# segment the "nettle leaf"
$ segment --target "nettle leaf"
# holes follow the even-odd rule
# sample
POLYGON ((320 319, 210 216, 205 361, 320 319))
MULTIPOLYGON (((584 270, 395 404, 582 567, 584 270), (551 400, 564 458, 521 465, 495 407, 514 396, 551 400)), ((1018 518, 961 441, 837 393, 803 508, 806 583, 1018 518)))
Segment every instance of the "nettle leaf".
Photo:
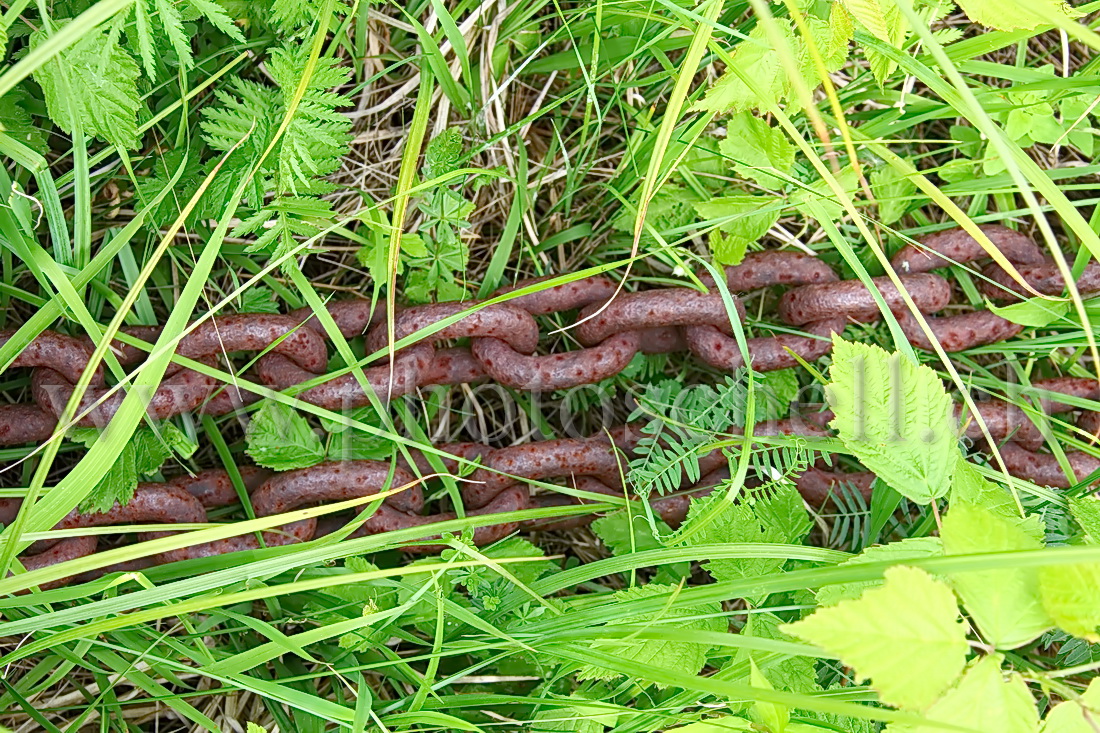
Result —
POLYGON ((1037 733, 1039 721, 1034 701, 1023 678, 1017 673, 1004 673, 1001 668, 1003 658, 999 655, 988 655, 974 662, 956 686, 922 713, 931 724, 890 724, 884 733, 938 733, 944 730, 943 723, 969 730, 1003 733, 1037 733))
MULTIPOLYGON (((34 77, 42 88, 50 119, 68 134, 73 134, 78 122, 84 133, 103 139, 112 144, 131 149, 138 146, 137 119, 139 110, 143 104, 138 93, 137 82, 140 72, 137 62, 118 44, 116 39, 105 29, 90 29, 76 43, 53 56, 35 72, 34 77)), ((40 30, 32 34, 30 44, 32 50, 44 43, 50 34, 40 30)))
MULTIPOLYGON (((949 581, 984 638, 996 648, 1012 649, 1032 641, 1054 625, 1041 602, 1039 588, 1039 570, 1035 568, 1016 568, 1010 566, 991 570, 951 573, 949 581)), ((952 506, 943 521, 941 533, 945 555, 956 555, 1035 550, 1044 546, 1024 529, 1020 520, 1012 521, 980 507, 961 502, 952 506)))
MULTIPOLYGON (((722 614, 721 604, 715 602, 687 608, 666 608, 653 613, 618 619, 614 621, 615 626, 634 625, 646 629, 667 629, 675 632, 677 639, 670 640, 618 638, 594 641, 592 648, 619 657, 624 661, 689 675, 697 675, 705 665, 711 644, 690 641, 693 630, 716 632, 726 631, 728 624, 724 618, 692 618, 697 616, 722 614)), ((625 602, 673 592, 677 586, 652 583, 648 585, 614 592, 614 600, 625 602)), ((618 678, 620 674, 594 663, 581 667, 576 676, 581 680, 608 680, 618 678)))
MULTIPOLYGON (((773 43, 762 25, 758 24, 735 49, 731 58, 731 65, 741 72, 728 71, 714 84, 695 108, 722 113, 748 111, 767 108, 779 104, 790 91, 791 83, 773 43), (743 78, 749 80, 752 84, 746 83, 743 78)), ((803 47, 801 40, 795 36, 789 21, 782 19, 775 19, 774 24, 790 48, 795 50, 796 59, 803 47)))
POLYGON ((1049 15, 1069 19, 1081 17, 1082 13, 1061 0, 958 0, 958 5, 972 21, 1004 31, 1017 30, 1033 30, 1050 23, 1049 15))
POLYGON ((785 181, 772 173, 789 174, 794 165, 796 148, 788 139, 784 132, 749 112, 744 112, 727 118, 727 136, 719 144, 720 153, 733 163, 734 168, 740 175, 755 181, 766 188, 783 188, 785 181))
POLYGON ((783 207, 783 202, 779 197, 760 195, 741 194, 715 198, 709 201, 696 203, 694 207, 697 213, 706 220, 708 225, 715 226, 725 235, 722 246, 712 251, 718 264, 733 264, 741 258, 748 244, 757 241, 764 236, 777 221, 783 207))
POLYGON ((965 503, 978 507, 1008 521, 1017 523, 1022 530, 1037 543, 1044 543, 1046 528, 1041 516, 1031 515, 1021 518, 1018 505, 1012 494, 1006 489, 985 479, 975 466, 966 461, 964 456, 960 455, 952 485, 950 500, 953 507, 965 503))
MULTIPOLYGON (((615 556, 626 556, 641 551, 663 549, 665 546, 660 537, 672 535, 672 528, 659 517, 654 517, 652 527, 648 518, 637 509, 628 510, 624 508, 607 514, 594 521, 591 526, 592 530, 615 556)), ((656 577, 659 582, 676 582, 685 577, 689 577, 691 571, 690 562, 661 565, 656 577)))
POLYGON ((919 569, 901 566, 886 570, 884 586, 866 591, 859 599, 843 601, 832 607, 820 609, 798 622, 780 627, 786 632, 838 656, 845 665, 853 667, 859 682, 869 678, 885 703, 919 709, 934 703, 962 673, 969 647, 954 595, 948 586, 919 569))
MULTIPOLYGON (((836 567, 846 567, 867 563, 892 561, 897 562, 943 555, 942 541, 937 537, 921 537, 906 539, 886 544, 869 547, 854 557, 841 563, 836 567)), ((859 598, 867 589, 882 586, 882 580, 870 580, 836 584, 824 586, 817 591, 817 601, 822 607, 834 605, 842 601, 859 598)))
POLYGON ((1090 682, 1087 689, 1078 699, 1065 701, 1056 705, 1049 710, 1043 722, 1041 733, 1095 733, 1096 729, 1095 721, 1100 720, 1100 678, 1094 677, 1090 682))
MULTIPOLYGON (((390 458, 396 451, 395 444, 383 436, 322 417, 320 421, 324 432, 330 436, 327 451, 327 460, 382 460, 390 458)), ((374 408, 370 406, 351 410, 345 416, 351 420, 382 429, 382 418, 374 408)))
POLYGON ((291 407, 272 400, 267 400, 254 415, 246 430, 247 452, 258 465, 278 471, 286 471, 312 466, 323 460, 325 452, 320 439, 302 415, 291 407))
POLYGON ((0 98, 0 130, 12 138, 26 145, 37 152, 42 153, 48 150, 45 136, 41 130, 33 124, 30 114, 24 107, 28 97, 23 87, 17 87, 0 98))
POLYGON ((956 426, 951 401, 936 373, 927 367, 916 365, 898 353, 891 354, 878 347, 846 341, 834 335, 834 350, 830 384, 826 386, 826 397, 836 416, 830 424, 837 431, 846 448, 866 466, 903 495, 920 504, 926 504, 948 493, 958 460, 956 426))
POLYGON ((1039 569, 1040 592, 1043 606, 1058 627, 1069 633, 1095 643, 1100 641, 1100 563, 1095 562, 1045 566, 1039 569))
MULTIPOLYGON (((80 510, 87 512, 106 512, 117 503, 125 505, 132 499, 141 478, 158 471, 164 462, 175 454, 182 458, 189 458, 197 450, 198 445, 174 425, 166 422, 158 426, 157 433, 150 428, 141 427, 135 430, 129 442, 125 445, 108 471, 80 505, 80 510)), ((90 448, 103 434, 96 428, 77 428, 69 431, 69 438, 90 448)))
POLYGON ((917 188, 915 183, 907 176, 892 167, 884 167, 871 172, 870 180, 872 192, 878 204, 880 222, 885 225, 893 224, 902 218, 912 204, 912 198, 917 188))
MULTIPOLYGON (((803 186, 790 193, 790 203, 803 214, 814 219, 826 219, 834 222, 840 220, 846 213, 835 192, 826 180, 820 179, 803 186)), ((859 188, 858 176, 853 166, 847 166, 834 176, 841 189, 850 195, 859 188)))

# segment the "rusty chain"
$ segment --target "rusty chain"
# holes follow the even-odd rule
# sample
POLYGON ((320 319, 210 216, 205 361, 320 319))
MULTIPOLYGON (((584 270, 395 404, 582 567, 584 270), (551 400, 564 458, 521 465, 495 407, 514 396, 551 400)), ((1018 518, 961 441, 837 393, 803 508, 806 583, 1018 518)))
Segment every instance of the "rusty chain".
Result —
MULTIPOLYGON (((419 387, 492 381, 520 391, 552 391, 598 382, 620 373, 636 355, 689 351, 714 368, 731 371, 744 366, 724 297, 705 275, 706 292, 676 287, 618 294, 610 278, 591 277, 517 296, 500 303, 466 302, 418 306, 399 311, 391 330, 368 300, 333 302, 328 310, 345 339, 365 335, 368 352, 385 353, 392 342, 408 341, 393 360, 363 369, 371 396, 353 373, 324 374, 328 360, 325 330, 309 308, 283 315, 243 314, 213 317, 196 325, 179 340, 175 354, 209 365, 224 354, 262 352, 250 375, 265 388, 293 391, 298 399, 331 410, 349 409, 415 392, 419 387), (538 356, 540 330, 535 317, 578 311, 574 334, 583 349, 538 356), (436 348, 437 342, 469 338, 469 348, 436 348)), ((580 501, 558 493, 531 498, 526 482, 569 477, 583 493, 625 496, 622 477, 641 435, 629 425, 605 436, 547 441, 498 449, 475 443, 441 445, 447 470, 455 472, 461 459, 482 465, 460 489, 466 514, 477 516, 580 501)), ((725 270, 727 290, 736 294, 783 286, 777 313, 786 326, 802 331, 747 339, 752 368, 763 373, 819 359, 831 350, 831 336, 852 322, 869 323, 881 317, 874 297, 860 280, 842 281, 826 263, 810 255, 792 252, 760 252, 725 270)), ((366 461, 333 462, 276 475, 250 466, 240 469, 256 516, 271 516, 305 506, 370 496, 400 486, 355 532, 360 535, 410 528, 454 518, 454 513, 424 515, 424 493, 417 477, 432 470, 419 453, 413 465, 366 461)), ((1024 328, 986 310, 936 316, 951 305, 952 285, 932 270, 989 259, 985 249, 964 231, 954 228, 900 249, 891 262, 905 289, 945 351, 959 351, 1012 338, 1024 328)), ((42 442, 55 434, 58 419, 92 357, 93 342, 46 330, 33 340, 9 366, 31 368, 33 404, 0 405, 0 446, 42 442)), ((101 514, 70 513, 55 529, 147 522, 203 523, 208 509, 240 501, 227 473, 219 469, 161 484, 142 484, 131 502, 101 514)), ((1054 456, 1037 452, 1045 439, 1021 408, 995 398, 975 404, 1010 474, 1041 484, 1063 488, 1072 485, 1054 456)), ((174 363, 148 401, 147 414, 158 421, 189 411, 225 415, 259 399, 257 395, 174 363)), ((1042 294, 1061 295, 1065 285, 1058 270, 1030 238, 999 225, 981 228, 1030 286, 1042 294)), ((702 457, 703 479, 684 483, 681 493, 651 501, 654 510, 674 526, 685 517, 689 498, 706 493, 725 476, 726 456, 719 450, 702 457)), ((807 502, 823 507, 842 482, 869 496, 872 474, 838 472, 819 462, 794 478, 807 502)), ((76 426, 106 426, 126 394, 108 385, 100 364, 77 408, 76 426)), ((1093 379, 1063 377, 1035 382, 1039 409, 1049 414, 1076 410, 1050 394, 1100 402, 1100 385, 1093 379)), ((95 536, 33 544, 21 561, 29 570, 96 552, 95 536)), ((260 547, 255 535, 243 535, 144 559, 132 568, 260 547)), ((914 347, 930 350, 931 344, 888 277, 872 281, 914 347)), ((263 533, 266 546, 305 541, 334 531, 349 520, 310 519, 263 533)), ((810 410, 805 414, 757 428, 756 435, 826 436, 828 410, 810 410)), ((991 264, 983 271, 982 293, 993 300, 1017 300, 1025 292, 1003 269, 991 264)), ((1078 481, 1100 469, 1100 460, 1080 451, 1065 454, 1078 481)), ((480 544, 496 541, 520 528, 515 522, 478 527, 473 538, 480 544)), ((147 352, 117 341, 111 349, 124 368, 140 364, 147 352)), ((1100 265, 1091 263, 1076 283, 1081 292, 1100 292, 1100 265)), ((1100 413, 1085 410, 1075 424, 1087 434, 1100 433, 1100 413)), ((966 436, 981 442, 984 433, 960 406, 956 411, 966 436)), ((0 499, 0 523, 8 524, 19 510, 18 499, 0 499)), ((125 328, 135 340, 156 341, 159 326, 125 328)), ((559 529, 589 520, 587 515, 524 528, 559 529)), ((496 293, 505 296, 539 282, 527 281, 496 293)), ((435 552, 439 545, 420 544, 413 549, 435 552)), ((735 298, 736 317, 744 319, 744 306, 735 298)), ((13 333, 0 332, 1 346, 13 333)))

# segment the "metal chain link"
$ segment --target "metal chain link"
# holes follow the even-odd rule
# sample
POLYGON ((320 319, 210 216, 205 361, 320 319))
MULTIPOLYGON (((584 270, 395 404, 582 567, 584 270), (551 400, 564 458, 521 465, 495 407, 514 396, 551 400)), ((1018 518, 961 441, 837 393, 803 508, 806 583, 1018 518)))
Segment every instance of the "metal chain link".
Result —
MULTIPOLYGON (((384 353, 397 343, 395 359, 363 369, 371 396, 350 369, 327 376, 326 330, 308 308, 285 315, 245 314, 213 317, 193 327, 179 341, 175 354, 212 366, 219 357, 238 352, 263 352, 250 375, 265 388, 293 391, 298 399, 331 410, 345 410, 415 392, 419 387, 493 381, 520 391, 552 391, 598 382, 620 373, 638 353, 654 354, 688 350, 716 369, 733 370, 744 366, 744 357, 733 335, 727 301, 708 277, 701 278, 708 291, 670 288, 618 294, 610 278, 590 277, 493 303, 479 301, 418 306, 399 311, 391 329, 368 300, 331 303, 329 312, 345 339, 365 335, 368 352, 384 353), (583 349, 536 355, 541 335, 536 317, 578 311, 574 334, 583 349), (437 342, 467 338, 470 348, 437 348, 437 342)), ((825 356, 831 348, 831 337, 851 322, 869 323, 882 316, 870 290, 859 280, 842 281, 822 260, 796 252, 761 252, 747 255, 740 265, 724 268, 727 289, 738 294, 777 286, 787 288, 778 301, 778 316, 793 332, 747 339, 751 367, 760 372, 788 368, 825 356)), ((462 486, 463 505, 470 516, 518 511, 532 506, 526 482, 571 477, 579 491, 623 496, 624 457, 632 455, 640 436, 629 427, 613 431, 614 439, 554 440, 498 449, 476 443, 439 447, 464 461, 481 460, 481 466, 462 486)), ((356 530, 357 535, 405 529, 454 518, 454 513, 423 515, 424 493, 414 472, 431 472, 421 455, 414 466, 365 461, 330 463, 276 475, 250 467, 241 468, 257 516, 273 516, 304 506, 374 495, 391 487, 402 487, 356 530)), ((931 270, 989 259, 985 249, 966 232, 955 228, 899 250, 891 262, 907 292, 945 351, 959 351, 1012 338, 1023 328, 985 309, 935 317, 951 304, 952 285, 931 270)), ((0 405, 0 446, 47 441, 92 356, 92 342, 45 330, 10 365, 31 368, 34 404, 0 405)), ((101 514, 72 513, 56 527, 63 529, 142 522, 205 522, 207 509, 236 503, 239 498, 226 472, 209 471, 165 484, 142 484, 132 502, 101 514)), ((1072 485, 1053 456, 1038 453, 1044 438, 1025 412, 1008 402, 989 400, 976 404, 1010 474, 1056 488, 1072 485)), ((174 364, 148 401, 147 414, 159 421, 191 410, 220 416, 258 400, 257 394, 174 364)), ((1032 287, 1045 294, 1061 294, 1064 284, 1058 271, 1029 237, 1000 226, 983 226, 983 231, 1032 287)), ((869 496, 872 474, 838 473, 819 463, 794 478, 807 502, 823 507, 843 482, 869 496)), ((674 526, 685 517, 689 497, 703 494, 722 480, 726 457, 719 451, 703 457, 704 479, 683 485, 683 493, 651 502, 657 512, 674 526)), ((122 402, 123 390, 109 387, 98 366, 77 410, 76 426, 106 426, 122 402)), ((75 537, 51 544, 36 543, 22 560, 28 570, 96 552, 95 537, 75 537)), ((932 346, 888 277, 871 280, 915 348, 932 346)), ((259 547, 256 537, 245 535, 144 559, 141 566, 259 547)), ((306 541, 343 525, 311 518, 264 533, 267 546, 306 541)), ((756 434, 827 435, 828 411, 813 412, 756 429, 756 434)), ((1093 379, 1060 378, 1033 383, 1037 391, 1100 401, 1100 385, 1093 379)), ((1008 274, 993 264, 984 271, 983 293, 994 300, 1016 300, 1024 292, 1008 274)), ((1079 481, 1100 468, 1099 460, 1080 451, 1065 454, 1079 481)), ((498 540, 519 528, 514 522, 478 527, 474 538, 479 544, 498 540)), ((117 341, 111 346, 122 367, 134 367, 146 357, 143 350, 117 341)), ((1082 292, 1100 291, 1100 265, 1089 264, 1077 284, 1082 292)), ((1100 430, 1100 412, 1083 411, 1076 426, 1094 437, 1100 430)), ((159 326, 125 328, 135 340, 155 342, 159 326)), ((9 523, 18 510, 19 500, 0 500, 0 522, 9 523)), ((981 441, 984 433, 957 408, 965 436, 981 441)), ((1047 398, 1036 404, 1048 413, 1069 412, 1076 407, 1047 398)), ((536 499, 535 505, 558 506, 576 499, 553 493, 536 499)), ((524 528, 564 528, 587 520, 574 517, 524 528)), ((497 292, 494 298, 528 289, 539 281, 527 281, 497 292)), ((734 297, 735 316, 744 320, 744 306, 734 297)), ((451 473, 460 465, 454 457, 444 462, 451 473)), ((413 549, 436 552, 438 545, 421 544, 413 549)), ((0 346, 14 334, 0 331, 0 346)))

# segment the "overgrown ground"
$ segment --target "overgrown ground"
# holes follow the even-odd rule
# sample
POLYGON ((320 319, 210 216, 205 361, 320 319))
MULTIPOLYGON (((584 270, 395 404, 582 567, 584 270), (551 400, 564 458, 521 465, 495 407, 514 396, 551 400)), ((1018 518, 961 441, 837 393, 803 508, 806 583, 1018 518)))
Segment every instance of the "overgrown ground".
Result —
MULTIPOLYGON (((0 211, 0 328, 32 324, 0 349, 4 365, 43 327, 102 340, 123 325, 166 323, 168 339, 206 312, 283 311, 351 295, 410 303, 482 296, 521 277, 603 268, 633 288, 690 283, 688 275, 759 249, 815 251, 846 278, 883 275, 882 256, 953 221, 1005 222, 1080 265, 1100 252, 1096 197, 1096 2, 1070 7, 1047 0, 881 0, 502 2, 341 3, 336 0, 21 2, 4 4, 8 60, 0 77, 4 206, 0 211)), ((0 579, 0 721, 14 731, 387 731, 464 730, 758 732, 1100 731, 1100 689, 1088 686, 1100 664, 1100 517, 1086 479, 1063 491, 1008 480, 969 442, 911 440, 886 457, 875 454, 873 435, 818 441, 778 439, 752 449, 752 473, 771 479, 763 491, 742 495, 735 480, 677 533, 635 509, 611 511, 591 528, 517 538, 477 553, 455 534, 450 551, 414 562, 381 536, 200 560, 28 595, 29 576, 0 579), (883 478, 870 505, 842 490, 838 510, 807 512, 789 480, 817 451, 833 451, 853 470, 859 458, 883 478)), ((665 452, 692 466, 694 452, 724 441, 735 464, 747 448, 725 428, 746 422, 747 375, 731 380, 684 354, 640 358, 619 378, 568 394, 530 395, 472 388, 435 389, 382 415, 369 409, 337 416, 274 394, 244 413, 252 419, 181 416, 152 430, 129 402, 108 434, 72 433, 46 447, 1 448, 3 496, 46 496, 2 535, 1 566, 73 506, 107 506, 135 483, 252 459, 287 468, 334 456, 391 457, 391 431, 436 443, 466 438, 504 446, 569 433, 585 435, 627 419, 633 402, 685 425, 665 452), (299 428, 264 441, 277 413, 299 428)), ((1013 340, 942 357, 893 340, 894 317, 846 328, 846 339, 900 351, 905 362, 903 433, 944 429, 945 394, 1002 395, 1043 376, 1094 376, 1093 303, 1074 293, 1016 309, 1029 326, 1013 340)), ((823 403, 825 382, 850 392, 852 359, 885 368, 885 352, 840 349, 809 367, 755 377, 752 394, 823 403)), ((1019 395, 1013 398, 1048 429, 1046 451, 1099 451, 1068 417, 1045 420, 1019 395)), ((747 300, 750 332, 775 325, 774 297, 747 300)), ((959 302, 984 307, 973 272, 951 268, 959 302)), ((28 400, 29 372, 12 368, 0 384, 7 401, 28 400)), ((629 476, 640 494, 666 489, 644 458, 629 476)), ((168 362, 150 359, 133 384, 155 387, 168 362)), ((568 329, 543 342, 547 350, 576 347, 568 329)))

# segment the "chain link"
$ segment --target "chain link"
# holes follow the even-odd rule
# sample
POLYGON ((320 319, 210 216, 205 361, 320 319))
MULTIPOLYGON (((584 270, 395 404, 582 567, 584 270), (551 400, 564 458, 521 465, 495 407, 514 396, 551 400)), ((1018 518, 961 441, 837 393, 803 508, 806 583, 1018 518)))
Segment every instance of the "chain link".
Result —
MULTIPOLYGON (((851 322, 868 323, 882 317, 875 299, 861 280, 842 281, 826 263, 802 252, 756 252, 724 272, 732 301, 707 277, 700 278, 709 291, 675 288, 619 293, 610 278, 592 277, 513 296, 540 283, 532 280, 498 291, 494 297, 513 295, 508 301, 445 303, 400 309, 391 328, 370 301, 352 300, 332 303, 327 310, 344 338, 364 336, 368 351, 380 357, 363 369, 370 396, 357 374, 347 369, 327 375, 326 330, 309 308, 283 315, 245 314, 212 317, 192 328, 178 342, 176 354, 210 366, 236 352, 262 352, 248 378, 266 388, 289 391, 301 400, 331 410, 345 410, 413 393, 420 387, 493 381, 519 391, 552 391, 598 382, 620 373, 636 355, 688 351, 716 369, 733 370, 745 366, 730 317, 746 318, 739 294, 775 287, 786 288, 778 300, 779 333, 747 339, 751 367, 758 372, 782 369, 823 357, 831 348, 831 337, 851 322), (578 311, 572 334, 583 348, 545 355, 537 354, 541 333, 535 317, 578 311), (438 348, 438 342, 469 338, 469 348, 438 348)), ((603 436, 545 441, 499 449, 473 443, 442 445, 445 469, 453 474, 462 462, 481 462, 460 488, 466 515, 477 516, 584 502, 558 493, 530 498, 527 482, 569 477, 579 492, 624 497, 625 459, 634 454, 640 434, 628 425, 603 436)), ((356 536, 416 527, 456 517, 455 513, 425 514, 420 476, 434 473, 425 456, 414 452, 413 464, 360 461, 329 463, 277 475, 252 467, 240 468, 256 516, 274 516, 305 506, 371 496, 397 487, 355 531, 356 536)), ((958 229, 938 233, 900 250, 891 262, 905 290, 946 352, 1012 339, 1022 328, 985 309, 935 316, 951 304, 952 285, 933 270, 990 258, 975 238, 958 229)), ((32 404, 0 405, 0 446, 49 440, 93 352, 92 342, 45 330, 18 355, 10 366, 32 368, 32 404)), ((100 514, 71 513, 56 529, 148 522, 168 524, 205 522, 207 509, 235 504, 241 499, 225 471, 207 471, 164 484, 142 484, 131 502, 100 514)), ((1041 484, 1065 488, 1072 485, 1054 456, 1036 452, 1044 444, 1041 432, 1020 407, 995 399, 976 404, 1010 474, 1041 484)), ((245 382, 228 387, 217 379, 174 364, 148 401, 147 414, 158 421, 192 410, 215 415, 230 413, 258 399, 245 382)), ((982 231, 1035 290, 1060 295, 1064 284, 1059 272, 1028 237, 1001 226, 983 226, 982 231)), ((726 455, 719 450, 702 457, 702 480, 683 483, 682 492, 650 503, 673 526, 683 520, 690 497, 705 494, 728 475, 726 455)), ((794 478, 806 501, 822 508, 843 482, 869 497, 872 474, 838 472, 819 462, 794 478)), ((110 387, 98 366, 77 410, 76 426, 106 426, 120 406, 124 391, 110 387)), ((1061 378, 1034 382, 1037 409, 1053 414, 1078 409, 1046 393, 1098 402, 1100 385, 1093 379, 1061 378)), ((35 544, 21 560, 30 570, 94 553, 95 536, 35 544)), ((128 569, 260 547, 255 535, 244 535, 143 559, 128 569)), ((894 283, 887 277, 871 281, 915 348, 932 347, 894 283)), ((306 541, 343 527, 347 519, 306 519, 263 533, 266 546, 306 541)), ((756 435, 825 436, 830 412, 810 409, 803 415, 756 428, 756 435)), ((983 271, 982 293, 994 300, 1016 300, 1025 292, 1004 270, 993 264, 983 271)), ((1065 454, 1078 481, 1100 469, 1100 460, 1080 451, 1065 454)), ((473 536, 478 543, 494 542, 521 527, 513 522, 480 526, 473 536)), ((111 348, 123 367, 139 365, 148 351, 117 341, 111 348)), ((1077 284, 1082 292, 1100 291, 1100 265, 1089 264, 1077 284)), ((561 529, 588 521, 589 516, 524 524, 525 529, 561 529)), ((1100 413, 1084 410, 1076 425, 1094 438, 1100 430, 1100 413)), ((978 442, 984 437, 976 422, 957 407, 962 433, 978 442)), ((125 328, 132 338, 151 343, 161 334, 158 326, 125 328)), ((8 524, 19 510, 19 500, 0 500, 0 522, 8 524)), ((407 549, 436 552, 438 545, 420 544, 407 549)), ((0 346, 14 334, 0 331, 0 346)))

